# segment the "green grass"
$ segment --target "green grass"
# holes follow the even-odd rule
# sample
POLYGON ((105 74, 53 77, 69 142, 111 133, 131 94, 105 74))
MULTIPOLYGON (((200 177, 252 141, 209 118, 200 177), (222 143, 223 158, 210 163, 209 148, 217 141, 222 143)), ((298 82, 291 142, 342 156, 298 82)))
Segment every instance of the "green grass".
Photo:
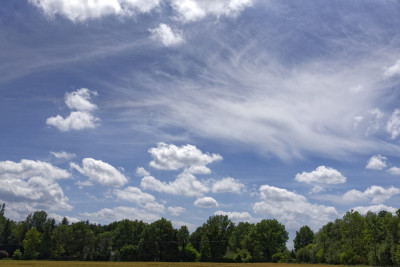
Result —
POLYGON ((339 265, 330 265, 308 264, 296 264, 274 263, 191 263, 173 262, 169 263, 163 262, 94 262, 72 261, 26 261, 4 260, 0 260, 0 266, 3 267, 26 266, 40 267, 39 266, 49 267, 53 266, 58 267, 85 267, 83 266, 110 267, 115 266, 122 267, 126 266, 139 267, 175 267, 173 266, 182 267, 204 267, 208 266, 223 267, 291 267, 304 267, 308 266, 315 267, 327 267, 332 266, 339 267, 339 265))

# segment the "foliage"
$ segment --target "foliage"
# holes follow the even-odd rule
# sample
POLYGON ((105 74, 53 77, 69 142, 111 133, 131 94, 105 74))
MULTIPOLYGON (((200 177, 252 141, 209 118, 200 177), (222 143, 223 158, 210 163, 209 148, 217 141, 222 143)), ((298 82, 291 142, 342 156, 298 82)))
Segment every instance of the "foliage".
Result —
POLYGON ((4 216, 5 205, 0 203, 0 250, 16 259, 43 259, 109 261, 188 261, 263 262, 293 262, 294 256, 298 262, 312 263, 353 265, 354 264, 385 266, 400 266, 400 209, 394 214, 384 211, 378 213, 368 212, 364 216, 353 210, 344 214, 342 218, 326 224, 315 233, 307 226, 302 226, 296 233, 293 252, 289 252, 286 247, 288 236, 285 226, 274 219, 265 220, 255 223, 242 222, 235 225, 227 216, 217 215, 212 216, 191 234, 185 225, 176 230, 170 221, 163 218, 150 224, 139 221, 122 220, 104 226, 87 222, 69 223, 66 217, 58 224, 43 211, 38 211, 28 215, 24 221, 15 222, 4 216))
POLYGON ((39 255, 39 249, 41 245, 43 236, 34 226, 33 228, 27 231, 26 236, 23 242, 24 252, 24 258, 27 259, 37 259, 39 255))

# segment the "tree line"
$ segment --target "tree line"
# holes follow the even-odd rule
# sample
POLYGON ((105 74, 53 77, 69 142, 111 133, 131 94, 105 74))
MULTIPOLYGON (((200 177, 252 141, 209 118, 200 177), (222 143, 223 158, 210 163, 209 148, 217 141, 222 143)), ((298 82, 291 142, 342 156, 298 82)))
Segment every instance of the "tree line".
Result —
POLYGON ((384 211, 377 213, 369 212, 364 216, 355 211, 349 211, 340 219, 328 223, 315 233, 307 226, 303 226, 296 233, 293 250, 289 251, 286 246, 288 235, 284 225, 273 219, 264 219, 257 223, 241 222, 235 225, 226 215, 212 215, 205 223, 190 234, 186 226, 175 229, 170 221, 163 218, 151 223, 136 220, 132 221, 127 219, 104 225, 97 224, 86 221, 71 223, 65 217, 59 224, 44 211, 37 211, 27 216, 25 220, 16 222, 4 216, 5 204, 0 207, 0 257, 10 257, 17 259, 87 260, 96 261, 161 261, 248 262, 296 262, 342 264, 400 265, 400 209, 394 214, 384 211))

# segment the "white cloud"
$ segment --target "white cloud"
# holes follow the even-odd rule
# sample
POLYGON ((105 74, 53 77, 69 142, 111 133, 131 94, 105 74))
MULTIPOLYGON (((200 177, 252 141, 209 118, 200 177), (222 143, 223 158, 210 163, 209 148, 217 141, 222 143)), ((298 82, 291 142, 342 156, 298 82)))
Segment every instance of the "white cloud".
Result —
POLYGON ((157 179, 152 176, 146 176, 142 178, 141 185, 143 189, 149 190, 176 195, 193 196, 201 196, 209 191, 208 187, 204 184, 198 180, 191 173, 183 172, 177 176, 176 180, 167 183, 161 181, 157 179))
POLYGON ((253 211, 258 214, 275 218, 282 222, 289 229, 297 229, 303 225, 308 225, 316 230, 324 224, 332 220, 338 216, 338 213, 334 207, 327 206, 309 203, 307 199, 303 196, 289 191, 285 189, 267 185, 260 186, 260 195, 261 201, 254 204, 253 211))
POLYGON ((400 168, 396 167, 393 167, 389 169, 386 171, 393 175, 400 175, 400 168))
POLYGON ((97 95, 97 91, 90 91, 89 89, 85 88, 81 88, 76 91, 68 93, 69 92, 66 93, 65 98, 65 102, 67 106, 71 109, 74 109, 80 111, 85 111, 90 112, 96 110, 98 107, 94 104, 90 102, 91 100, 91 96, 93 95, 97 95))
POLYGON ((105 0, 97 1, 83 0, 79 1, 63 0, 29 0, 29 2, 42 10, 46 16, 53 18, 57 15, 63 16, 74 22, 84 21, 90 19, 95 19, 110 15, 125 16, 129 16, 133 15, 137 12, 145 13, 150 11, 159 6, 160 0, 105 0))
POLYGON ((96 212, 91 213, 87 212, 81 213, 82 217, 89 218, 92 222, 96 222, 104 224, 108 224, 112 222, 119 221, 124 219, 135 220, 142 220, 146 222, 152 222, 160 219, 160 216, 157 214, 145 211, 145 210, 132 207, 121 206, 110 209, 108 208, 104 208, 96 212))
POLYGON ((386 130, 390 135, 391 133, 391 139, 396 139, 397 137, 400 133, 400 109, 395 109, 387 122, 386 126, 386 130))
POLYGON ((65 196, 62 189, 56 180, 68 178, 72 175, 67 171, 54 166, 49 163, 24 159, 19 163, 11 161, 4 161, 0 162, 0 202, 7 203, 7 207, 11 210, 9 213, 11 218, 20 220, 29 213, 42 209, 47 211, 70 210, 73 208, 68 202, 68 197, 65 196))
POLYGON ((214 198, 210 197, 202 197, 195 200, 194 204, 196 207, 205 208, 214 208, 219 206, 218 203, 214 198))
POLYGON ((66 151, 63 151, 59 152, 50 152, 55 158, 59 159, 63 159, 68 160, 72 159, 76 157, 76 154, 72 153, 64 152, 66 151))
POLYGON ((136 170, 136 172, 137 176, 142 177, 151 175, 150 174, 150 173, 142 167, 138 167, 136 170))
POLYGON ((68 117, 64 118, 62 116, 58 115, 55 117, 51 117, 46 120, 47 124, 55 127, 61 131, 64 132, 72 130, 82 130, 88 128, 94 128, 99 125, 98 124, 99 119, 93 116, 92 114, 85 112, 75 111, 77 112, 71 112, 71 113, 68 117))
POLYGON ((48 216, 49 218, 53 218, 55 219, 57 223, 61 223, 64 217, 66 217, 69 223, 76 223, 82 221, 79 219, 74 217, 66 216, 62 216, 58 214, 54 213, 49 213, 48 216))
POLYGON ((215 212, 214 215, 225 215, 229 217, 229 219, 236 223, 243 222, 255 222, 256 220, 247 212, 227 212, 219 210, 215 212))
POLYGON ((383 156, 379 155, 373 155, 369 160, 365 168, 368 169, 381 170, 387 167, 386 162, 387 158, 383 156))
POLYGON ((168 207, 168 209, 169 214, 171 214, 173 216, 178 216, 186 210, 185 208, 177 206, 173 207, 172 206, 168 207))
POLYGON ((385 78, 390 78, 394 76, 396 76, 400 74, 400 60, 397 60, 396 63, 386 68, 383 75, 384 75, 385 78))
POLYGON ((186 22, 195 21, 199 20, 203 18, 208 15, 214 15, 218 17, 223 15, 228 16, 236 16, 242 11, 246 8, 252 5, 252 0, 221 0, 217 1, 191 0, 171 0, 171 4, 174 9, 178 12, 179 18, 186 22))
POLYGON ((352 202, 362 202, 367 200, 371 200, 373 204, 378 204, 382 203, 390 198, 395 195, 400 194, 400 189, 392 186, 388 188, 384 188, 380 186, 373 185, 365 190, 366 191, 362 192, 358 190, 354 190, 354 189, 347 192, 341 197, 341 201, 343 201, 347 203, 352 202))
POLYGON ((185 145, 178 147, 172 144, 159 143, 157 147, 149 149, 148 151, 151 155, 153 157, 153 161, 150 162, 150 166, 157 169, 168 170, 176 170, 184 168, 188 172, 192 173, 207 174, 211 173, 211 170, 205 166, 215 161, 223 160, 221 155, 217 154, 203 154, 196 146, 190 145, 185 145))
POLYGON ((89 180, 85 181, 79 181, 79 180, 74 184, 76 185, 81 189, 84 187, 90 186, 94 186, 94 184, 90 181, 89 180))
POLYGON ((127 183, 128 179, 124 175, 111 165, 100 160, 96 160, 92 158, 86 158, 82 160, 82 167, 81 167, 75 163, 70 164, 71 168, 75 169, 83 175, 88 177, 90 181, 98 183, 105 186, 121 186, 127 183))
POLYGON ((376 213, 377 213, 384 210, 390 212, 390 213, 394 213, 398 210, 395 208, 386 206, 382 204, 380 204, 378 205, 370 206, 366 207, 362 206, 354 207, 353 210, 356 211, 357 211, 361 214, 365 214, 369 211, 376 213))
POLYGON ((327 185, 345 183, 347 179, 340 172, 333 168, 322 166, 318 166, 315 170, 311 172, 307 172, 297 173, 295 177, 295 181, 302 182, 313 185, 313 188, 311 192, 315 193, 320 192, 324 190, 323 186, 327 185))
POLYGON ((61 131, 64 132, 72 130, 81 130, 89 128, 94 128, 98 126, 100 119, 94 116, 91 112, 98 108, 96 105, 90 102, 91 98, 91 95, 97 95, 97 91, 91 91, 85 88, 81 88, 74 92, 66 93, 65 98, 65 103, 69 108, 78 111, 72 111, 69 116, 65 117, 65 118, 60 115, 53 117, 47 118, 46 123, 47 124, 55 127, 61 131))
POLYGON ((35 176, 40 177, 44 177, 51 180, 68 178, 72 175, 67 171, 54 166, 51 164, 46 162, 23 159, 19 162, 7 161, 0 161, 0 177, 4 179, 27 179, 35 176))
POLYGON ((161 203, 151 202, 153 203, 148 203, 144 205, 144 207, 145 209, 154 213, 161 214, 165 212, 165 208, 164 205, 160 204, 161 203))
POLYGON ((136 203, 137 204, 142 204, 151 203, 155 201, 155 197, 150 194, 142 192, 139 188, 133 187, 128 187, 123 190, 115 190, 115 195, 116 195, 118 199, 124 200, 136 203))
POLYGON ((169 25, 163 24, 162 23, 156 28, 148 30, 152 33, 153 37, 159 40, 167 47, 176 46, 184 42, 184 40, 182 36, 182 33, 177 31, 173 31, 169 25))
POLYGON ((245 187, 246 186, 233 178, 229 177, 216 181, 212 186, 212 192, 215 193, 227 193, 225 192, 232 193, 241 193, 244 189, 245 187))

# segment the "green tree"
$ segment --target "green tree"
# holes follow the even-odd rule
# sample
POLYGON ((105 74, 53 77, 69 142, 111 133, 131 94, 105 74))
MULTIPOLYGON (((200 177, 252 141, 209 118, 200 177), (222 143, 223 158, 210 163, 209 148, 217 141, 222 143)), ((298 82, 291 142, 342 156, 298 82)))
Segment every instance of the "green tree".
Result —
POLYGON ((103 261, 110 260, 111 256, 112 249, 113 243, 113 236, 111 232, 104 232, 99 234, 98 234, 96 238, 96 249, 95 253, 96 257, 96 260, 101 260, 103 261))
POLYGON ((364 228, 364 221, 362 216, 356 211, 351 210, 344 215, 342 221, 341 227, 342 237, 342 249, 343 251, 340 257, 343 264, 359 264, 366 263, 365 249, 364 244, 363 238, 364 228))
POLYGON ((221 261, 223 258, 227 250, 230 237, 234 228, 234 224, 229 220, 228 216, 220 215, 216 215, 209 217, 206 223, 202 225, 203 230, 203 234, 206 238, 201 241, 204 242, 209 242, 208 246, 210 247, 211 259, 213 261, 221 261))
POLYGON ((164 218, 156 221, 146 227, 142 233, 142 237, 139 243, 139 258, 143 260, 150 261, 177 261, 179 253, 177 237, 177 230, 172 227, 172 223, 164 218))
POLYGON ((72 235, 72 228, 65 224, 61 224, 54 229, 51 235, 51 258, 55 259, 59 259, 64 258, 68 255, 66 250, 68 246, 68 245, 72 240, 71 241, 72 235))
POLYGON ((313 243, 314 238, 314 234, 310 227, 306 225, 307 226, 302 226, 299 231, 296 231, 296 236, 294 239, 294 246, 295 252, 301 248, 305 247, 310 244, 313 243))
POLYGON ((23 242, 24 252, 24 258, 27 259, 35 259, 39 256, 41 243, 42 243, 42 235, 35 227, 27 231, 26 236, 23 242))
POLYGON ((288 233, 285 229, 285 226, 281 224, 275 219, 271 220, 272 219, 266 220, 265 219, 258 223, 257 223, 250 235, 250 239, 253 239, 255 242, 252 249, 252 255, 254 259, 258 257, 257 253, 261 251, 263 260, 268 261, 268 262, 272 261, 272 256, 277 253, 286 251, 286 243, 288 239, 288 233))

